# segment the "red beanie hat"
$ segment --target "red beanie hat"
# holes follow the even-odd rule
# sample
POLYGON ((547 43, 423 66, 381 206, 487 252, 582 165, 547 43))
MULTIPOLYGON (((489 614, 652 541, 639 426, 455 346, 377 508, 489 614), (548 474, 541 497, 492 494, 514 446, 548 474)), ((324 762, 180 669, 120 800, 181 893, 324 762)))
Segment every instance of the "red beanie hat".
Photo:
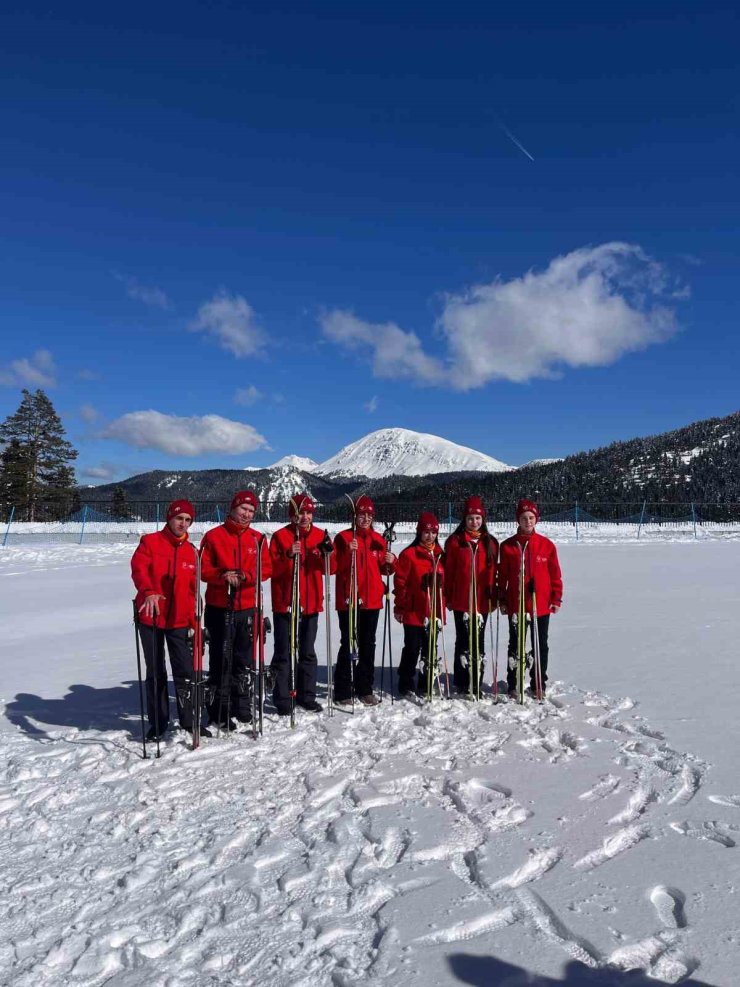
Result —
POLYGON ((532 512, 535 516, 536 520, 540 520, 540 512, 537 504, 530 500, 526 499, 520 499, 517 505, 516 512, 517 521, 524 512, 532 512))
POLYGON ((472 514, 480 514, 485 520, 486 512, 480 497, 476 496, 471 496, 465 501, 463 514, 466 517, 472 514))
POLYGON ((235 510, 236 508, 245 504, 251 504, 256 512, 259 506, 258 500, 254 492, 250 490, 243 490, 237 492, 232 499, 230 506, 231 511, 235 510))
POLYGON ((195 510, 193 504, 188 500, 180 499, 172 502, 168 507, 166 516, 166 520, 168 521, 180 514, 188 514, 192 520, 195 520, 195 510))
POLYGON ((362 513, 374 516, 375 512, 374 504, 371 498, 367 495, 363 495, 355 502, 355 515, 362 513))
POLYGON ((292 497, 289 504, 289 512, 292 517, 297 517, 302 512, 307 512, 313 514, 315 510, 315 504, 309 495, 305 493, 301 493, 292 497))
POLYGON ((439 523, 437 517, 430 511, 423 511, 420 516, 417 523, 416 530, 417 534, 428 532, 439 533, 439 523))

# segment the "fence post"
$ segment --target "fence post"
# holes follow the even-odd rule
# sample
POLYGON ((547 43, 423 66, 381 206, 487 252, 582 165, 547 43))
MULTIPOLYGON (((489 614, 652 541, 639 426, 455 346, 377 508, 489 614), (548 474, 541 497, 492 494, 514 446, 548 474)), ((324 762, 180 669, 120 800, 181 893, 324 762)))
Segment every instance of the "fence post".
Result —
POLYGON ((220 524, 222 520, 221 516, 220 505, 216 504, 216 514, 217 520, 220 524))
POLYGON ((578 500, 575 503, 575 526, 576 540, 579 541, 579 534, 578 517, 579 511, 578 504, 578 500))
POLYGON ((83 509, 83 515, 82 524, 79 543, 81 545, 83 541, 86 522, 89 509, 86 504, 83 509))
POLYGON ((639 523, 638 527, 637 538, 640 539, 641 530, 643 523, 645 513, 646 505, 646 501, 644 501, 643 504, 639 523))
POLYGON ((3 547, 6 546, 10 530, 10 526, 14 516, 15 509, 15 505, 12 505, 3 541, 3 547))
POLYGON ((694 503, 692 501, 691 506, 692 516, 694 535, 695 539, 697 539, 696 515, 694 503))

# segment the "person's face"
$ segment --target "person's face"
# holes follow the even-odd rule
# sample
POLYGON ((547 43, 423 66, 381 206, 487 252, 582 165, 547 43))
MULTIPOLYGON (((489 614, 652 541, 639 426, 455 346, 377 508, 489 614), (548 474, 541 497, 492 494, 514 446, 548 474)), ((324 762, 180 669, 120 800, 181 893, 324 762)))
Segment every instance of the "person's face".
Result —
POLYGON ((422 545, 427 548, 431 548, 436 541, 437 537, 437 533, 432 531, 423 531, 420 536, 422 545))
POLYGON ((191 525, 193 519, 186 513, 181 513, 171 518, 167 523, 168 527, 173 534, 178 538, 185 534, 191 525))
POLYGON ((246 526, 250 524, 255 514, 255 509, 253 505, 247 502, 240 505, 232 510, 230 516, 236 523, 242 526, 246 526))
POLYGON ((313 512, 301 510, 298 515, 298 525, 301 529, 306 530, 310 529, 313 519, 313 512))
POLYGON ((525 534, 531 534, 535 529, 537 521, 536 515, 530 511, 525 511, 520 516, 518 520, 520 530, 525 534))
POLYGON ((372 515, 366 512, 362 512, 357 515, 357 526, 362 529, 368 529, 372 526, 373 519, 372 515))
POLYGON ((465 521, 466 530, 472 532, 476 532, 480 531, 483 522, 483 518, 481 514, 475 513, 466 516, 465 521))

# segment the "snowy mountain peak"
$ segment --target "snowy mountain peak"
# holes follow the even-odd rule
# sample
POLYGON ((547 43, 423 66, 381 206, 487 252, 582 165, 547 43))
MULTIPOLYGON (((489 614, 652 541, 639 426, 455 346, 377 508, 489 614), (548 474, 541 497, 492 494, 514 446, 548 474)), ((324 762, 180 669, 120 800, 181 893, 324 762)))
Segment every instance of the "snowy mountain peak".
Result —
POLYGON ((336 477, 364 475, 373 479, 398 474, 411 476, 467 470, 494 472, 506 471, 513 468, 471 448, 459 445, 438 436, 400 428, 384 428, 376 431, 346 446, 335 455, 321 464, 315 471, 319 475, 336 477))
POLYGON ((291 467, 306 472, 316 472, 320 464, 310 458, 291 454, 282 457, 269 468, 291 467))

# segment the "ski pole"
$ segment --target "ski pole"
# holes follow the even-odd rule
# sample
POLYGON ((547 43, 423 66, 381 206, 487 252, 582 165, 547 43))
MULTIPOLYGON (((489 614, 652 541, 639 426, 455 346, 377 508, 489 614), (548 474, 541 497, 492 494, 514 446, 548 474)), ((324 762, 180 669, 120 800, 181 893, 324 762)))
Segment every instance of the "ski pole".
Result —
POLYGON ((334 715, 333 702, 333 660, 331 640, 331 597, 330 560, 333 544, 327 530, 320 547, 324 555, 325 607, 326 631, 327 677, 327 713, 330 717, 334 715))
MULTIPOLYGON (((158 604, 156 600, 154 602, 152 615, 153 623, 152 628, 154 649, 153 652, 153 684, 155 700, 154 703, 154 723, 156 748, 155 758, 161 758, 160 744, 159 717, 159 704, 160 700, 158 679, 159 649, 158 626, 158 604)), ((164 635, 163 633, 162 646, 164 649, 164 635)))
POLYGON ((220 737, 223 722, 224 700, 226 696, 226 732, 230 733, 231 723, 230 707, 231 703, 231 685, 233 654, 234 622, 234 587, 229 583, 227 587, 227 606, 224 618, 224 638, 221 659, 217 736, 220 737))
POLYGON ((445 615, 444 598, 442 589, 440 586, 440 608, 442 616, 442 626, 441 633, 442 641, 443 663, 445 677, 446 695, 447 700, 451 699, 450 690, 449 675, 446 651, 445 626, 445 615))
POLYGON ((136 607, 136 600, 133 600, 133 616, 136 650, 140 707, 140 711, 142 735, 143 759, 148 759, 146 747, 146 734, 144 712, 144 703, 143 686, 141 662, 138 615, 136 607))
POLYGON ((519 679, 518 686, 520 704, 524 704, 524 683, 526 668, 526 608, 525 589, 526 567, 526 547, 520 549, 521 554, 519 588, 518 625, 518 673, 519 679))
POLYGON ((193 638, 193 680, 191 701, 192 705, 192 745, 193 751, 200 746, 200 728, 202 698, 201 691, 203 648, 202 625, 203 608, 200 588, 201 578, 201 563, 200 554, 193 544, 195 556, 195 622, 193 638))

